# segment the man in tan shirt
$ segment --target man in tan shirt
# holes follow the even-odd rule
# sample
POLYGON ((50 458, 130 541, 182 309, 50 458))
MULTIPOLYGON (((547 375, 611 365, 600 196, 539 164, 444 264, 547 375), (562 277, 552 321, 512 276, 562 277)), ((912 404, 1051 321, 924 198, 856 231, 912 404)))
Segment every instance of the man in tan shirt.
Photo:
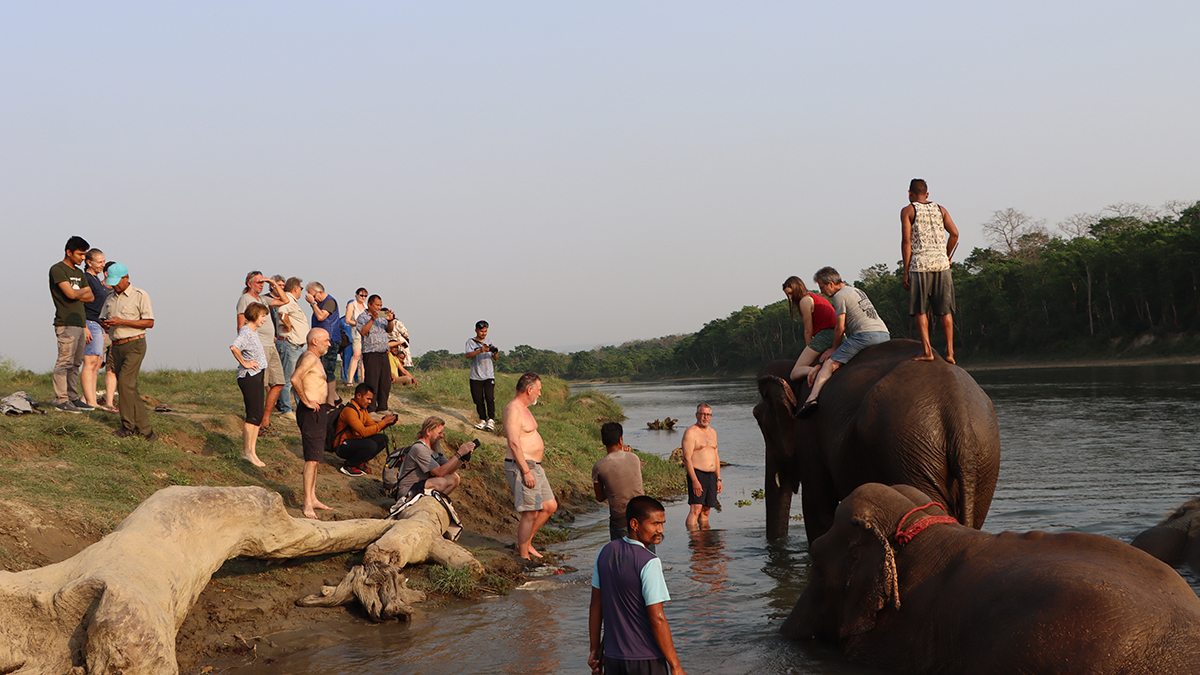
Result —
POLYGON ((504 408, 502 418, 508 446, 504 466, 505 474, 513 493, 515 506, 520 518, 517 533, 517 555, 525 559, 544 557, 532 546, 532 538, 557 509, 557 502, 541 466, 545 448, 543 440, 538 431, 538 424, 528 407, 536 403, 542 389, 540 377, 535 372, 527 372, 518 380, 515 398, 504 408))
POLYGON ((682 442, 683 459, 687 474, 688 502, 690 506, 690 511, 686 521, 687 530, 708 529, 710 508, 717 505, 717 496, 723 489, 721 480, 717 433, 710 425, 712 414, 711 407, 707 404, 699 404, 696 414, 696 423, 686 430, 682 442))
POLYGON ((122 427, 113 432, 119 439, 139 435, 148 440, 156 440, 157 436, 151 427, 145 405, 140 397, 137 380, 146 351, 146 330, 155 326, 150 298, 145 291, 130 284, 128 270, 123 264, 115 263, 109 267, 105 284, 112 287, 112 291, 99 313, 99 323, 107 331, 112 343, 110 354, 114 371, 117 376, 117 389, 122 427))
POLYGON ((327 394, 326 375, 321 359, 330 346, 330 335, 324 328, 312 328, 307 335, 307 349, 301 357, 291 378, 291 382, 300 402, 297 412, 297 423, 301 433, 302 445, 305 462, 303 470, 303 516, 312 519, 318 519, 314 509, 333 510, 316 498, 315 489, 318 466, 323 459, 328 418, 332 407, 324 402, 327 394))

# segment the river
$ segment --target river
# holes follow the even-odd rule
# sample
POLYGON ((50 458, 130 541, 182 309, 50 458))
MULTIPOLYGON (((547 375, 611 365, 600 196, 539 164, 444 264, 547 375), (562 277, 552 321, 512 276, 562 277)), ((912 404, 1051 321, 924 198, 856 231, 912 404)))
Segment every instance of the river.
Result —
MULTIPOLYGON (((999 485, 984 529, 991 532, 1040 530, 1092 532, 1128 541, 1184 501, 1200 494, 1200 364, 1001 370, 971 373, 995 403, 1001 431, 1002 455, 999 485)), ((628 416, 624 440, 636 449, 666 456, 681 442, 682 428, 693 422, 696 403, 710 403, 724 461, 722 511, 712 513, 712 530, 689 535, 685 529, 686 503, 667 504, 667 536, 658 548, 672 599, 665 608, 684 667, 691 674, 766 675, 880 672, 848 664, 831 648, 782 640, 775 633, 806 583, 808 558, 802 523, 794 522, 787 540, 769 545, 764 538, 764 502, 751 496, 763 483, 763 441, 751 412, 759 397, 752 379, 594 385, 617 399, 628 416), (649 431, 644 424, 667 416, 680 419, 680 431, 649 431)), ((571 556, 580 573, 556 576, 539 591, 515 590, 509 597, 455 604, 444 610, 422 614, 410 625, 364 626, 337 643, 313 645, 280 662, 241 671, 260 673, 386 675, 517 673, 586 673, 589 565, 607 537, 607 512, 599 510, 578 516, 575 537, 553 549, 571 556)), ((1181 569, 1195 589, 1198 580, 1181 569)))

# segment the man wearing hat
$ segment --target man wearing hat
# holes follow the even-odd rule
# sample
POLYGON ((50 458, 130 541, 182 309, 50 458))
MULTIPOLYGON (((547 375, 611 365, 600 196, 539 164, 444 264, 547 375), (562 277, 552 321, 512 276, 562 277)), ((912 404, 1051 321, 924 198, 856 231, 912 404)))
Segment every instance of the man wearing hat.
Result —
POLYGON ((145 291, 130 284, 128 271, 125 265, 116 262, 109 267, 105 284, 112 287, 112 292, 100 311, 99 322, 108 333, 112 343, 111 352, 112 365, 117 376, 117 388, 122 427, 114 432, 117 437, 124 438, 139 435, 151 441, 157 438, 150 425, 147 411, 138 391, 137 377, 146 351, 145 331, 155 325, 149 296, 145 291))

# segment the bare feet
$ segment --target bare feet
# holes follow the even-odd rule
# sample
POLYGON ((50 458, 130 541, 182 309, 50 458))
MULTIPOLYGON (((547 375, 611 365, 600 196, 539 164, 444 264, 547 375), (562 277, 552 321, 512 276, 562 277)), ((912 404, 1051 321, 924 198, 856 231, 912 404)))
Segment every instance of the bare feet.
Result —
POLYGON ((304 517, 310 519, 317 520, 318 518, 314 510, 310 507, 306 507, 302 510, 304 517))
POLYGON ((526 560, 530 560, 534 558, 541 559, 545 557, 534 549, 532 545, 530 545, 526 555, 522 554, 518 549, 518 557, 526 560))
POLYGON ((317 509, 326 510, 334 510, 333 508, 328 506, 324 504, 318 500, 314 502, 313 507, 317 509))
POLYGON ((935 356, 932 354, 924 354, 911 358, 912 361, 930 362, 935 360, 935 356))
POLYGON ((951 354, 944 357, 944 360, 948 363, 952 364, 956 364, 956 362, 952 354, 951 354))
POLYGON ((244 458, 255 466, 260 467, 264 467, 267 465, 259 459, 256 454, 249 456, 244 456, 244 458))

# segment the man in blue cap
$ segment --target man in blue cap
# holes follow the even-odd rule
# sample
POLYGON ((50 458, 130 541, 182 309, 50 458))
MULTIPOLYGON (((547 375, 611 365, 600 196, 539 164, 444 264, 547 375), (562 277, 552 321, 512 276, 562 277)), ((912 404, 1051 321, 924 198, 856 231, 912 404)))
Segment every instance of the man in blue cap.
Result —
POLYGON ((109 267, 105 283, 114 290, 101 309, 99 323, 107 331, 112 343, 110 355, 117 378, 117 389, 122 427, 113 432, 119 439, 139 435, 152 442, 157 438, 150 425, 147 411, 138 391, 137 377, 146 352, 146 330, 155 325, 149 296, 145 291, 130 284, 128 270, 123 264, 115 263, 109 267))

